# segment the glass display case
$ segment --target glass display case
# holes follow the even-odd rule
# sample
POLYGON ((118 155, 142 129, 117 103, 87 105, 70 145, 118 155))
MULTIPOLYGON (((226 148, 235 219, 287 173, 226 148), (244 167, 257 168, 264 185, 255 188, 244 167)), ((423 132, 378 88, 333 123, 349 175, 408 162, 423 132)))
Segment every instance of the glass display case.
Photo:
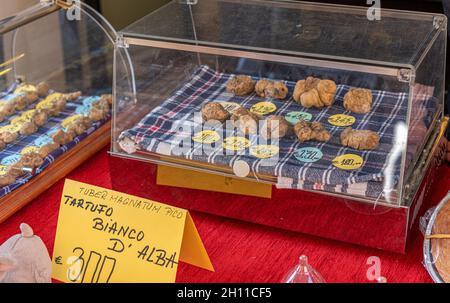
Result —
POLYGON ((112 87, 114 44, 117 34, 108 22, 90 7, 78 1, 47 1, 43 0, 13 16, 0 20, 0 220, 1 222, 109 142, 110 134, 110 104, 112 100, 112 87))
MULTIPOLYGON (((379 210, 401 208, 407 225, 411 209, 442 134, 441 130, 446 121, 443 115, 447 19, 444 15, 382 9, 380 20, 369 20, 367 8, 292 1, 240 0, 200 0, 196 1, 173 1, 123 30, 116 41, 116 60, 125 54, 130 58, 130 66, 115 65, 112 146, 112 154, 119 157, 272 184, 280 191, 289 191, 292 200, 303 201, 307 192, 379 210)), ((208 212, 245 219, 241 214, 232 215, 208 207, 208 212)), ((193 207, 205 211, 205 206, 193 207)))

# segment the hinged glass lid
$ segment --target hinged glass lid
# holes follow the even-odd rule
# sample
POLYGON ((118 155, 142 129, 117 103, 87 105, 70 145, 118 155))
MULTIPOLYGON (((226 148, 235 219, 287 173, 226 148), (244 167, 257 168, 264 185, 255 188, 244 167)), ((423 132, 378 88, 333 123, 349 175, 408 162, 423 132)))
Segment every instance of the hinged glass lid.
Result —
POLYGON ((123 31, 126 36, 150 39, 165 40, 221 47, 298 55, 319 58, 339 59, 344 61, 372 63, 393 66, 405 66, 418 64, 422 51, 427 48, 439 30, 446 30, 446 18, 441 15, 387 10, 383 9, 379 20, 369 20, 369 7, 363 8, 310 3, 306 2, 255 0, 244 1, 228 0, 200 0, 196 1, 173 1, 151 14, 131 25, 123 31))

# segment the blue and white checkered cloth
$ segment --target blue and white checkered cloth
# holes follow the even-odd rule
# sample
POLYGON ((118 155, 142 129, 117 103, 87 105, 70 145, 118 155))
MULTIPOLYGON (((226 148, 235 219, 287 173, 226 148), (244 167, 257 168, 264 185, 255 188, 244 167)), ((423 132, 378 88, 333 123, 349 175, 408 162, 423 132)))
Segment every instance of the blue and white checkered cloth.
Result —
MULTIPOLYGON (((33 147, 40 147, 53 142, 51 135, 57 130, 62 128, 62 122, 69 117, 79 114, 85 114, 90 110, 92 103, 99 99, 99 96, 94 96, 90 97, 81 97, 74 102, 68 102, 65 110, 57 117, 51 117, 45 125, 39 128, 37 132, 29 136, 20 136, 17 140, 10 144, 2 151, 0 151, 0 166, 5 170, 8 166, 13 164, 19 160, 21 156, 21 152, 25 149, 33 147)), ((35 176, 39 174, 43 171, 57 159, 66 152, 75 146, 109 120, 105 120, 94 123, 86 132, 77 137, 70 143, 61 147, 53 152, 44 159, 43 165, 36 170, 35 175, 29 173, 21 177, 13 184, 0 188, 0 198, 15 190, 32 179, 35 176)), ((10 124, 11 120, 19 116, 23 113, 34 108, 40 100, 38 100, 27 108, 6 119, 0 125, 2 127, 10 124)), ((0 99, 8 99, 8 95, 16 89, 14 85, 0 94, 0 99)))
MULTIPOLYGON (((120 137, 131 139, 140 150, 169 155, 175 155, 169 147, 179 145, 180 136, 190 138, 202 128, 194 120, 194 113, 200 112, 203 105, 210 102, 235 102, 248 109, 258 102, 269 101, 277 105, 276 115, 285 115, 291 112, 301 111, 312 115, 312 121, 322 122, 332 135, 332 139, 326 143, 315 142, 311 141, 302 143, 294 138, 285 138, 279 141, 280 152, 277 162, 267 166, 268 161, 252 156, 249 151, 233 155, 224 155, 222 145, 218 144, 214 152, 207 154, 194 153, 200 146, 192 141, 191 152, 183 155, 183 158, 232 168, 237 159, 245 161, 254 173, 278 177, 280 187, 311 189, 350 193, 354 189, 360 196, 378 198, 382 195, 384 174, 388 157, 393 145, 394 130, 397 123, 404 122, 407 116, 408 95, 404 93, 396 93, 373 90, 373 108, 367 115, 355 114, 345 110, 343 106, 343 97, 350 88, 346 85, 338 85, 335 104, 331 107, 320 109, 307 109, 292 100, 295 82, 285 82, 291 93, 286 100, 269 100, 253 94, 248 96, 236 96, 226 91, 226 84, 233 75, 216 72, 206 66, 201 66, 185 84, 168 99, 153 110, 134 127, 123 132, 120 137), (360 151, 344 147, 340 143, 340 134, 344 128, 328 124, 328 118, 337 114, 345 114, 355 116, 356 122, 352 127, 356 129, 373 130, 381 136, 379 149, 371 151, 360 151), (363 166, 356 170, 343 170, 331 165, 334 158, 346 154, 358 154, 365 160, 363 166), (324 155, 319 161, 312 163, 301 162, 294 156, 297 150, 304 147, 319 148, 324 155), (192 126, 193 132, 180 131, 180 121, 184 126, 192 126)), ((399 160, 393 167, 393 182, 398 182, 400 169, 399 160)))

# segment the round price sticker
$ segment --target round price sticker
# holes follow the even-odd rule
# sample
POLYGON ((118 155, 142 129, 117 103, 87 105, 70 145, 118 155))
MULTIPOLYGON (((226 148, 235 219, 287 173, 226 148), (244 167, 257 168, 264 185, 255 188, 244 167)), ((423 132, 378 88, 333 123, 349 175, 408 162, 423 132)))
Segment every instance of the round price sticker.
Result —
POLYGON ((51 108, 56 100, 62 97, 63 95, 59 93, 53 93, 45 98, 45 99, 37 104, 36 109, 44 109, 51 108))
POLYGON ((320 149, 311 147, 304 147, 306 148, 301 148, 296 151, 294 155, 298 161, 306 163, 313 163, 318 161, 322 159, 323 155, 322 151, 320 149))
POLYGON ((26 123, 31 121, 31 119, 27 119, 22 116, 19 116, 12 118, 10 123, 13 125, 16 125, 20 127, 21 126, 26 123))
POLYGON ((355 170, 361 168, 364 163, 364 161, 362 157, 358 155, 354 154, 344 154, 346 155, 337 156, 332 162, 332 164, 336 167, 340 169, 347 170, 355 170))
POLYGON ((223 147, 223 148, 228 150, 235 151, 240 151, 244 150, 249 147, 250 147, 251 143, 250 140, 247 139, 243 137, 229 137, 225 139, 224 138, 223 147))
POLYGON ((328 118, 328 122, 332 125, 340 127, 347 127, 352 125, 356 122, 356 118, 355 117, 343 114, 339 114, 331 116, 328 118))
POLYGON ((274 145, 257 145, 259 146, 254 146, 250 148, 250 153, 254 156, 260 159, 266 159, 271 158, 275 156, 279 153, 279 147, 274 145))
POLYGON ((266 115, 275 112, 277 109, 276 105, 274 103, 265 101, 267 102, 260 102, 256 104, 251 107, 250 112, 260 115, 266 115))
POLYGON ((192 138, 192 140, 199 143, 210 144, 214 143, 220 140, 221 137, 220 136, 216 131, 210 130, 205 130, 195 134, 192 138))
POLYGON ((290 123, 295 125, 296 124, 300 121, 302 120, 307 121, 311 121, 313 117, 312 114, 304 112, 296 111, 294 112, 288 112, 290 113, 286 114, 285 119, 290 123))
POLYGON ((16 94, 32 92, 34 92, 36 91, 36 87, 34 85, 28 84, 24 84, 26 85, 20 85, 15 91, 16 94))
POLYGON ((22 114, 21 116, 24 120, 31 121, 32 118, 36 111, 33 109, 34 110, 29 110, 23 113, 22 114))
POLYGON ((238 109, 241 107, 238 103, 232 102, 220 102, 220 103, 225 110, 232 114, 238 109))
POLYGON ((67 118, 61 123, 62 127, 66 129, 72 125, 70 124, 73 124, 77 119, 82 118, 82 115, 78 114, 79 115, 74 115, 67 118))
POLYGON ((20 131, 21 125, 16 124, 12 124, 0 128, 0 133, 7 132, 11 133, 15 133, 20 131))
POLYGON ((7 174, 8 170, 8 166, 4 165, 0 165, 0 176, 3 176, 7 174))
POLYGON ((21 154, 23 155, 33 153, 37 153, 39 152, 39 148, 35 146, 29 146, 22 149, 21 154))

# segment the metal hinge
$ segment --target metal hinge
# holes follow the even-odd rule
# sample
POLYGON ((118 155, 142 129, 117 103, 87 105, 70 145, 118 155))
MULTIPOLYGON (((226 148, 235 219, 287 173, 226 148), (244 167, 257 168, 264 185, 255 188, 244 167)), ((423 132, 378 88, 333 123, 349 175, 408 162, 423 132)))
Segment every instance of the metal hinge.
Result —
POLYGON ((399 68, 397 77, 400 82, 410 83, 414 78, 415 77, 415 73, 410 69, 400 69, 399 68))
POLYGON ((441 15, 438 15, 433 17, 433 25, 435 29, 437 29, 446 30, 447 26, 446 17, 441 15))
POLYGON ((40 0, 40 3, 46 5, 56 5, 62 8, 62 9, 66 9, 66 10, 71 8, 75 3, 75 1, 56 0, 40 0))
POLYGON ((181 4, 193 5, 197 5, 198 4, 198 0, 179 0, 177 1, 181 4))
POLYGON ((122 48, 129 48, 129 45, 125 39, 123 35, 124 34, 118 33, 117 35, 116 42, 116 46, 122 48))

